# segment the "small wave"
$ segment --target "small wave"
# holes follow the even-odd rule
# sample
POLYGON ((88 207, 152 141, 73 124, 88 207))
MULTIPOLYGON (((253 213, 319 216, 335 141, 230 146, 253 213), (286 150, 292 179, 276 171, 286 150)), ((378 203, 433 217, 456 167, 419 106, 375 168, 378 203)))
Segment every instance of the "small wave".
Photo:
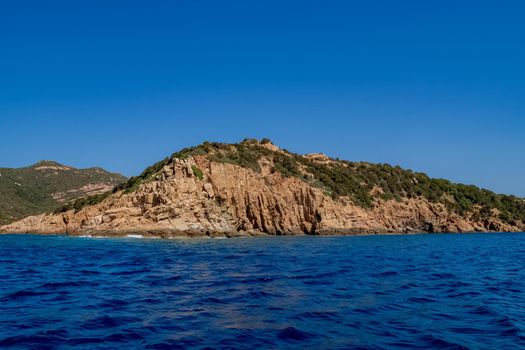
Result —
POLYGON ((425 297, 412 297, 408 299, 409 302, 414 303, 434 303, 438 301, 436 300, 431 298, 425 297))
POLYGON ((519 336, 521 332, 521 331, 515 324, 514 320, 509 317, 505 316, 502 317, 497 320, 496 319, 495 325, 497 325, 497 327, 501 329, 499 332, 501 336, 507 337, 512 336, 519 336))
POLYGON ((450 273, 432 273, 431 275, 432 279, 441 279, 445 280, 450 279, 455 279, 456 277, 454 274, 450 273))
POLYGON ((71 287, 95 287, 99 285, 99 283, 83 281, 68 281, 64 282, 51 282, 45 283, 40 286, 40 288, 53 289, 59 289, 71 287))
POLYGON ((210 297, 203 300, 204 303, 219 304, 224 304, 227 302, 224 300, 213 297, 210 297))
POLYGON ((395 276, 399 275, 399 272, 388 270, 390 271, 385 271, 372 275, 375 277, 386 277, 395 276))
POLYGON ((150 278, 145 282, 151 286, 170 286, 174 285, 174 283, 182 278, 182 276, 178 275, 174 276, 170 276, 172 277, 154 279, 150 278))
MULTIPOLYGON (((82 346, 83 349, 87 345, 99 344, 106 343, 121 343, 138 341, 144 339, 144 336, 138 332, 128 331, 114 333, 104 337, 80 337, 74 338, 67 340, 66 344, 69 346, 82 346)), ((114 348, 119 348, 118 346, 114 348)))
POLYGON ((314 280, 312 281, 306 281, 302 282, 306 285, 321 286, 326 286, 333 285, 334 283, 333 281, 327 280, 314 280))
POLYGON ((450 298, 456 298, 469 297, 473 297, 481 295, 481 293, 476 291, 472 291, 462 292, 458 293, 454 291, 450 291, 452 292, 447 296, 450 298))
POLYGON ((111 299, 109 300, 103 301, 103 302, 99 304, 99 307, 105 308, 116 309, 124 307, 130 304, 129 303, 129 302, 123 300, 117 299, 111 299))
POLYGON ((111 275, 117 275, 115 276, 122 275, 130 275, 146 273, 151 271, 151 269, 147 268, 143 268, 145 269, 133 270, 129 270, 113 272, 112 271, 111 275))
POLYGON ((33 290, 22 290, 15 292, 8 295, 1 299, 0 300, 4 299, 5 300, 18 300, 18 299, 34 297, 39 296, 48 295, 48 293, 44 292, 40 292, 33 290))
POLYGON ((485 332, 481 329, 469 327, 452 327, 448 329, 451 331, 459 334, 463 334, 480 335, 484 333, 485 332))
POLYGON ((250 292, 249 296, 254 300, 262 299, 263 298, 277 297, 280 295, 273 293, 271 293, 263 291, 252 291, 254 292, 250 292))
POLYGON ((107 316, 103 316, 101 317, 89 320, 83 323, 81 327, 88 330, 92 330, 102 328, 111 328, 119 326, 121 323, 117 320, 114 318, 107 316))
POLYGON ((310 311, 308 312, 304 312, 298 315, 299 318, 307 320, 312 319, 326 320, 330 320, 339 318, 337 312, 323 311, 310 311))
POLYGON ((300 330, 294 327, 288 327, 278 332, 278 338, 281 339, 289 341, 302 341, 310 339, 314 337, 315 336, 314 334, 303 331, 300 330))
MULTIPOLYGON (((194 348, 202 347, 202 343, 200 340, 193 338, 189 338, 185 339, 169 340, 152 344, 146 347, 146 349, 161 350, 183 349, 194 348)), ((209 348, 211 347, 207 347, 207 349, 209 348)))
POLYGON ((71 297, 66 293, 60 292, 62 293, 54 297, 46 299, 45 301, 50 302, 62 302, 74 299, 71 297))
POLYGON ((144 238, 144 236, 140 234, 127 234, 126 237, 129 238, 140 238, 138 239, 144 238))
POLYGON ((441 349, 460 350, 469 350, 469 348, 464 346, 460 344, 455 343, 439 338, 435 337, 431 335, 426 335, 421 338, 421 343, 424 347, 425 345, 429 348, 441 349))
POLYGON ((258 277, 254 278, 249 278, 241 280, 240 282, 244 284, 261 283, 268 283, 272 282, 277 279, 276 278, 268 277, 258 277))
POLYGON ((287 278, 302 280, 303 279, 319 279, 333 277, 338 275, 338 272, 326 272, 324 273, 308 275, 301 275, 291 276, 287 278))
POLYGON ((51 349, 60 344, 65 340, 68 334, 67 330, 61 329, 56 330, 50 330, 31 335, 20 335, 8 337, 0 340, 0 347, 19 347, 37 349, 51 349))
POLYGON ((90 270, 79 270, 79 273, 85 275, 100 275, 101 273, 100 271, 90 270))
POLYGON ((486 306, 478 306, 480 307, 476 307, 473 311, 469 312, 472 314, 485 316, 486 315, 491 315, 495 314, 491 311, 491 309, 486 306))
POLYGON ((113 317, 106 315, 100 317, 89 320, 83 323, 81 327, 84 329, 89 330, 112 328, 118 327, 124 325, 128 326, 132 323, 141 321, 141 319, 133 317, 113 317))

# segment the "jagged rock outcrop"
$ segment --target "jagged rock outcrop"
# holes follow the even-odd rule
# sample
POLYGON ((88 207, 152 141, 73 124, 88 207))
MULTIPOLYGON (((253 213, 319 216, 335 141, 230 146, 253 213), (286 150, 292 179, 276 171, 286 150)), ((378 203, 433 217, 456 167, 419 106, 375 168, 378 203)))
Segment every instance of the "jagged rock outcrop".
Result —
MULTIPOLYGON (((181 159, 173 157, 157 172, 131 192, 117 191, 98 204, 85 207, 77 211, 71 210, 62 213, 33 216, 0 228, 0 232, 19 233, 67 233, 77 235, 114 235, 134 233, 163 237, 186 236, 215 236, 303 234, 337 234, 439 232, 496 231, 521 231, 523 227, 509 225, 496 218, 481 220, 460 215, 451 211, 442 203, 433 203, 424 198, 405 198, 401 200, 376 200, 370 208, 359 207, 348 197, 342 196, 335 198, 300 178, 283 176, 280 172, 272 171, 272 160, 264 157, 258 160, 261 172, 226 162, 220 162, 207 155, 196 155, 181 159)), ((310 159, 325 163, 330 161, 328 157, 321 155, 308 155, 310 159)))

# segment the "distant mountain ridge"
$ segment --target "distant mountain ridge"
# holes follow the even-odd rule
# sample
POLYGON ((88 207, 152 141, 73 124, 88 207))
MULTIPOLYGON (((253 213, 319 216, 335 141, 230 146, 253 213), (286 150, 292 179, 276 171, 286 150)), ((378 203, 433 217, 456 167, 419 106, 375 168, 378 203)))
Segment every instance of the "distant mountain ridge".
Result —
MULTIPOLYGON (((166 237, 181 236, 224 236, 300 234, 344 234, 379 233, 525 231, 525 203, 523 199, 513 196, 502 195, 470 185, 456 184, 444 179, 432 179, 426 175, 386 164, 344 161, 331 158, 321 153, 300 155, 281 149, 266 139, 260 140, 247 139, 237 144, 206 142, 197 146, 184 149, 145 169, 142 174, 131 178, 107 192, 70 202, 51 213, 31 217, 0 228, 0 232, 61 233, 103 235, 122 235, 129 233, 166 237)), ((40 164, 39 167, 54 167, 54 164, 40 164)))
POLYGON ((49 160, 42 160, 30 166, 21 168, 0 168, 0 224, 6 224, 24 217, 54 210, 67 203, 86 196, 90 196, 109 191, 117 184, 126 181, 126 177, 116 173, 111 173, 101 168, 96 167, 84 169, 79 169, 49 160))

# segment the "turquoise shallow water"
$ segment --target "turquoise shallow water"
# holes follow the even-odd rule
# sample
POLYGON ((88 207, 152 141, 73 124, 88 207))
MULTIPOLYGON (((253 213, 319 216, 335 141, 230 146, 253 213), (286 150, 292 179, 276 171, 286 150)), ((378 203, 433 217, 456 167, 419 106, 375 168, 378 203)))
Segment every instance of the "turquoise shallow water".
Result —
POLYGON ((219 240, 207 239, 170 240, 77 238, 62 236, 0 235, 0 348, 77 349, 119 349, 234 348, 239 349, 268 348, 423 349, 512 349, 525 347, 525 234, 426 235, 339 237, 275 237, 219 240))

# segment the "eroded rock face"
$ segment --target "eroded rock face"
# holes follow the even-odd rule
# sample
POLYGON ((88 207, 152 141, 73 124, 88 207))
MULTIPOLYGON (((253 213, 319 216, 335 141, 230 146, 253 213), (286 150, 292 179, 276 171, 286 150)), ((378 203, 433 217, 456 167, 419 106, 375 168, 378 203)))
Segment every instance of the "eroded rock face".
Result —
POLYGON ((355 205, 347 198, 332 199, 320 190, 297 178, 287 178, 266 168, 270 165, 262 163, 261 173, 230 164, 212 162, 205 156, 196 156, 183 160, 175 158, 152 179, 140 185, 136 191, 128 194, 120 192, 114 194, 99 204, 85 208, 77 212, 71 211, 61 214, 44 214, 27 218, 0 228, 0 232, 25 233, 115 234, 139 233, 164 237, 177 236, 225 236, 271 234, 346 234, 371 233, 450 232, 485 231, 516 231, 520 229, 495 220, 487 222, 475 222, 448 211, 445 206, 420 199, 406 199, 402 201, 377 201, 372 208, 367 210, 355 205), (197 167, 203 171, 202 179, 194 175, 193 167, 197 167))

